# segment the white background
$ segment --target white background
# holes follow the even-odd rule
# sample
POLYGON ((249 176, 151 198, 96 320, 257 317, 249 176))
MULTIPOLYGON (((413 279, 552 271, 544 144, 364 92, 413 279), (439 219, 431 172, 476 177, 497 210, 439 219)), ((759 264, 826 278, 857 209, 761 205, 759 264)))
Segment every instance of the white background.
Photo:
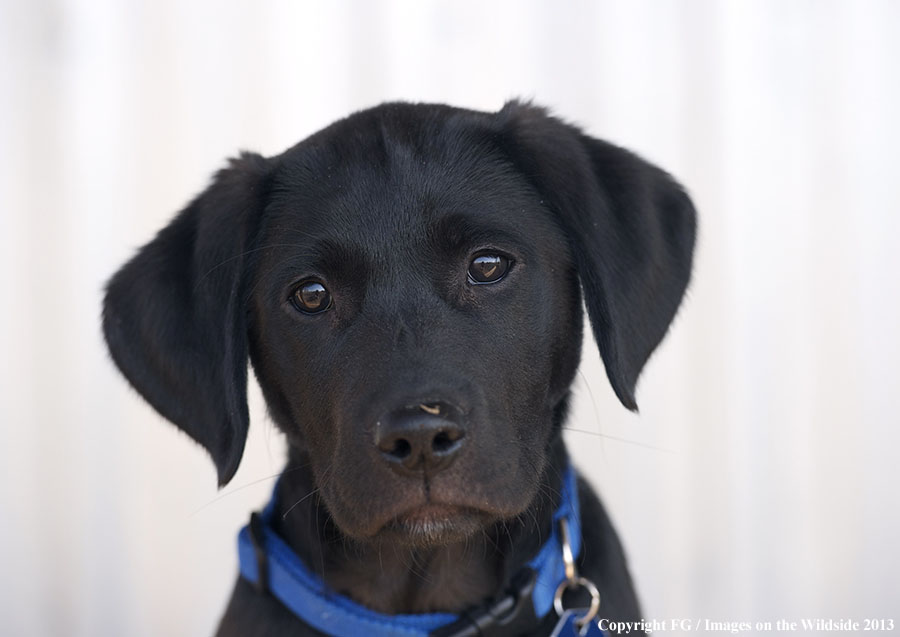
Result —
POLYGON ((112 367, 98 333, 101 289, 106 278, 207 183, 208 176, 241 147, 272 155, 353 110, 391 99, 438 101, 493 111, 511 96, 531 97, 597 135, 633 149, 674 173, 690 190, 701 214, 695 280, 667 340, 652 358, 638 387, 639 417, 616 403, 592 344, 587 342, 572 426, 604 434, 567 433, 575 457, 606 500, 626 546, 647 616, 753 621, 808 617, 900 618, 898 463, 900 411, 900 199, 898 195, 900 2, 538 2, 296 2, 60 0, 4 2, 0 6, 0 495, 0 631, 5 635, 200 635, 212 632, 236 575, 235 532, 266 498, 284 449, 253 387, 251 434, 244 461, 232 484, 217 493, 213 467, 202 450, 145 406, 112 367))

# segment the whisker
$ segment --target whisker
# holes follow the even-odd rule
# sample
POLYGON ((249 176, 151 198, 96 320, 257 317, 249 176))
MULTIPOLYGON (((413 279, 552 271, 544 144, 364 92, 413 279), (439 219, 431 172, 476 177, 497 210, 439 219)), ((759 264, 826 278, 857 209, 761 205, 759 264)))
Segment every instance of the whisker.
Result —
POLYGON ((285 247, 304 248, 307 247, 299 244, 281 243, 268 244, 244 251, 221 261, 208 270, 201 276, 198 279, 194 289, 196 291, 208 276, 221 267, 231 262, 256 252, 276 247, 285 247))
POLYGON ((227 492, 219 495, 201 506, 188 515, 189 518, 194 516, 208 507, 225 498, 247 488, 268 480, 276 479, 285 473, 305 468, 306 464, 302 466, 293 467, 281 471, 275 474, 257 479, 233 488, 227 492))
POLYGON ((310 497, 314 495, 320 491, 320 488, 317 487, 308 493, 293 504, 284 512, 282 516, 283 521, 289 513, 296 507, 310 497))
POLYGON ((600 437, 645 448, 656 451, 672 454, 677 454, 675 450, 659 447, 645 443, 598 432, 565 426, 561 429, 600 437))
POLYGON ((592 405, 595 421, 598 428, 601 426, 599 411, 591 386, 586 376, 579 366, 577 372, 581 378, 584 386, 586 388, 592 405))

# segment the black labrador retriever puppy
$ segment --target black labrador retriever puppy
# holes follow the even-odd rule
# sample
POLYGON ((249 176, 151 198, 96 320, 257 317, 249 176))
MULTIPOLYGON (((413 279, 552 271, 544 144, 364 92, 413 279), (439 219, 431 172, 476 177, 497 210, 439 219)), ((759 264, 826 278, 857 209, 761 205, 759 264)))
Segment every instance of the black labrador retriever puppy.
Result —
POLYGON ((690 279, 696 215, 686 192, 665 172, 623 149, 588 136, 531 104, 513 101, 494 114, 437 105, 393 103, 359 112, 320 131, 274 158, 244 153, 216 175, 212 183, 110 280, 105 300, 102 326, 114 361, 149 404, 210 451, 222 486, 233 477, 241 459, 248 427, 246 392, 249 357, 273 419, 289 440, 289 458, 269 506, 241 533, 241 574, 219 629, 219 635, 548 635, 558 621, 554 601, 564 608, 598 601, 603 620, 638 620, 640 611, 619 540, 598 499, 584 482, 574 480, 560 432, 582 345, 582 293, 609 380, 625 408, 636 409, 634 391, 641 369, 666 332, 690 279))

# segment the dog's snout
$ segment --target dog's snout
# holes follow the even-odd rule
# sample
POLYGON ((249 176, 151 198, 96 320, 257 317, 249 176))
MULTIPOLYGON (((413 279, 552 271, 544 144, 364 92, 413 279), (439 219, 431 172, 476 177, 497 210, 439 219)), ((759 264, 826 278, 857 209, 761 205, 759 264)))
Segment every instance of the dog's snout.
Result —
POLYGON ((420 473, 433 474, 449 466, 462 449, 466 433, 459 411, 445 403, 431 402, 408 407, 388 413, 377 422, 375 433, 375 444, 381 456, 396 471, 403 473, 420 473))

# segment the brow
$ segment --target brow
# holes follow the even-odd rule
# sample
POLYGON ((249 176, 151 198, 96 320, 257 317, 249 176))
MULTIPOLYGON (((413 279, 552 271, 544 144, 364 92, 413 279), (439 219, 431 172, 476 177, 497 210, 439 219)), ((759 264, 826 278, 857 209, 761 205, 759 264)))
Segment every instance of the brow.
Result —
POLYGON ((520 243, 521 240, 512 229, 499 227, 493 224, 486 223, 468 214, 453 213, 442 217, 431 224, 428 230, 428 239, 449 251, 456 252, 467 250, 477 246, 487 246, 499 243, 520 243))

